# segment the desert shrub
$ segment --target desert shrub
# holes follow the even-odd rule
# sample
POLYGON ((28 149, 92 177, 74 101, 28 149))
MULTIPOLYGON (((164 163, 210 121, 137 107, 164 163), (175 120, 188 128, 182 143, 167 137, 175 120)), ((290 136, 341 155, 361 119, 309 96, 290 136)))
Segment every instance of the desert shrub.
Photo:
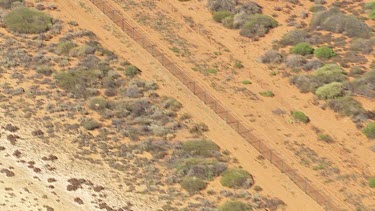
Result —
POLYGON ((303 112, 299 111, 291 111, 291 114, 294 119, 298 122, 307 123, 310 121, 309 117, 304 114, 303 112))
POLYGON ((371 188, 375 188, 375 177, 373 177, 369 179, 369 187, 371 188))
POLYGON ((279 64, 283 62, 284 58, 284 56, 282 54, 275 50, 268 50, 259 58, 260 62, 265 63, 272 63, 279 64))
POLYGON ((76 97, 88 97, 93 96, 98 94, 95 88, 102 86, 100 80, 106 75, 102 71, 89 69, 90 70, 72 70, 60 72, 54 75, 56 81, 58 86, 67 91, 71 93, 76 97))
POLYGON ((223 186, 231 188, 248 188, 253 184, 253 180, 251 175, 245 170, 241 169, 227 169, 222 175, 220 182, 223 186))
POLYGON ((11 8, 12 4, 16 2, 21 2, 24 0, 0 0, 0 7, 5 8, 3 9, 7 9, 11 8))
POLYGON ((291 31, 285 34, 280 41, 281 44, 285 46, 288 45, 295 45, 302 42, 306 42, 309 36, 307 32, 302 30, 296 30, 298 29, 291 31))
POLYGON ((46 14, 42 12, 36 10, 23 7, 20 7, 15 9, 4 17, 4 22, 9 29, 14 32, 20 33, 31 34, 36 34, 40 33, 45 32, 51 27, 52 23, 52 18, 46 14))
POLYGON ((250 205, 247 204, 239 201, 227 201, 219 207, 219 211, 251 211, 253 210, 250 205))
POLYGON ((312 54, 314 51, 313 47, 308 43, 306 42, 302 42, 292 47, 291 52, 294 54, 305 55, 312 54))
POLYGON ((228 11, 216 11, 218 12, 214 12, 213 15, 213 19, 217 22, 223 23, 222 22, 224 18, 225 20, 225 18, 233 16, 233 13, 232 13, 228 11))
POLYGON ((101 124, 98 122, 92 119, 85 119, 87 120, 83 120, 81 123, 81 126, 85 128, 87 130, 93 130, 101 127, 101 124))
POLYGON ((227 164, 225 163, 210 159, 192 158, 186 158, 188 159, 183 159, 177 164, 176 168, 179 174, 181 174, 185 176, 197 177, 201 179, 208 180, 212 180, 213 178, 218 176, 222 174, 227 168, 227 164))
POLYGON ((236 12, 237 14, 242 13, 244 13, 248 15, 261 14, 262 12, 262 7, 258 4, 256 2, 250 1, 251 2, 246 2, 240 5, 236 8, 236 12))
POLYGON ((274 28, 278 26, 278 22, 274 19, 271 17, 265 15, 258 14, 250 16, 249 22, 248 20, 241 29, 240 34, 243 36, 252 38, 261 37, 268 33, 270 29, 274 28))
POLYGON ((47 76, 50 76, 55 70, 51 67, 44 65, 40 66, 39 65, 36 69, 36 72, 47 76))
POLYGON ((328 100, 328 106, 333 110, 343 115, 349 116, 350 117, 354 117, 358 115, 362 115, 366 113, 366 110, 362 107, 361 103, 357 101, 351 97, 347 96, 344 97, 335 99, 328 100))
POLYGON ((214 11, 234 11, 235 9, 236 4, 237 6, 237 1, 235 0, 208 0, 207 6, 209 10, 214 11))
POLYGON ((350 46, 350 50, 363 53, 366 54, 370 54, 373 50, 373 48, 375 44, 375 40, 373 39, 366 39, 358 38, 353 40, 350 46))
POLYGON ((268 90, 269 91, 263 91, 259 93, 261 95, 267 97, 271 97, 275 96, 273 92, 268 90))
POLYGON ((200 191, 205 189, 207 185, 205 182, 198 178, 194 177, 186 177, 182 180, 181 185, 181 187, 187 191, 191 194, 193 194, 200 191))
POLYGON ((322 86, 318 88, 317 89, 315 93, 320 99, 331 99, 335 98, 340 97, 343 95, 343 84, 339 82, 333 82, 322 86))
POLYGON ((75 43, 74 43, 70 41, 60 41, 57 46, 55 50, 55 53, 59 55, 69 55, 70 51, 76 46, 75 43))
POLYGON ((324 46, 317 48, 314 52, 314 56, 318 57, 319 58, 324 58, 328 59, 332 57, 337 55, 330 47, 326 46, 324 46))
POLYGON ((94 110, 97 111, 101 111, 109 107, 109 102, 105 99, 101 97, 93 97, 95 98, 91 98, 89 102, 89 107, 94 110))
POLYGON ((317 133, 318 139, 318 140, 325 141, 323 142, 329 143, 333 142, 333 141, 332 137, 326 134, 320 133, 318 135, 317 133))
POLYGON ((303 70, 307 71, 311 70, 315 70, 323 66, 323 63, 321 62, 317 59, 312 59, 314 60, 307 61, 307 63, 303 66, 303 70))
POLYGON ((362 131, 365 136, 370 139, 375 139, 375 122, 372 122, 368 123, 364 129, 362 131))
POLYGON ((341 67, 335 64, 327 64, 322 67, 318 69, 314 72, 314 76, 318 78, 317 79, 323 83, 327 84, 333 82, 341 82, 346 80, 346 77, 341 67))
POLYGON ((225 18, 222 20, 222 22, 223 26, 227 28, 232 29, 234 28, 234 18, 233 16, 229 16, 225 18))
POLYGON ((306 64, 307 61, 306 60, 303 56, 299 55, 288 55, 285 61, 286 66, 289 68, 298 69, 302 67, 306 64))
POLYGON ((192 141, 187 141, 183 142, 181 149, 184 154, 188 154, 192 156, 196 156, 209 157, 219 150, 219 147, 214 142, 206 140, 190 140, 192 141))
POLYGON ((371 2, 367 2, 364 6, 365 9, 374 10, 375 10, 375 1, 369 1, 371 2))
POLYGON ((162 103, 163 107, 163 108, 172 110, 173 111, 177 111, 182 108, 182 104, 174 98, 170 97, 165 97, 162 103))
POLYGON ((358 78, 351 82, 352 91, 356 94, 363 95, 371 98, 375 98, 375 69, 364 74, 362 77, 358 78))
POLYGON ((350 70, 351 71, 347 74, 352 77, 356 77, 360 76, 364 73, 365 73, 364 69, 361 67, 357 66, 353 66, 350 70))
POLYGON ((246 22, 250 20, 251 15, 249 15, 244 12, 240 12, 240 13, 235 14, 233 18, 233 28, 237 28, 235 29, 242 28, 245 24, 246 22))
POLYGON ((290 83, 298 87, 302 93, 313 92, 315 92, 316 89, 324 84, 324 83, 319 80, 318 78, 312 75, 298 75, 291 78, 290 83))
POLYGON ((370 11, 368 15, 369 18, 373 20, 375 20, 375 9, 374 9, 370 11))
POLYGON ((352 37, 366 38, 369 37, 372 30, 368 25, 359 19, 354 16, 350 16, 343 13, 337 8, 332 8, 326 11, 322 11, 315 13, 311 22, 311 27, 314 28, 320 27, 321 29, 333 32, 340 33, 345 33, 347 36, 352 37))
POLYGON ((241 61, 237 60, 234 62, 234 67, 238 69, 242 69, 244 66, 241 61))
POLYGON ((137 67, 132 65, 128 65, 127 67, 126 65, 125 71, 125 75, 128 77, 135 77, 137 75, 141 72, 137 67))

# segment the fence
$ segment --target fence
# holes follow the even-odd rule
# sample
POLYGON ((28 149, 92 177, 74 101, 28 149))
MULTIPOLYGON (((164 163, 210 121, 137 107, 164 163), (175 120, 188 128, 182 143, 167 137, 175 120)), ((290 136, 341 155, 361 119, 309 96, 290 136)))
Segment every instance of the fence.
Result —
POLYGON ((247 126, 240 122, 236 116, 207 91, 199 85, 191 78, 175 63, 165 55, 162 52, 139 28, 134 26, 135 24, 128 21, 108 2, 105 0, 89 0, 118 26, 135 41, 151 54, 155 58, 169 71, 178 79, 219 116, 242 137, 248 142, 271 163, 287 176, 301 189, 315 201, 327 210, 339 210, 339 208, 326 196, 318 189, 314 187, 311 183, 290 166, 276 153, 259 139, 254 136, 248 128, 247 126))

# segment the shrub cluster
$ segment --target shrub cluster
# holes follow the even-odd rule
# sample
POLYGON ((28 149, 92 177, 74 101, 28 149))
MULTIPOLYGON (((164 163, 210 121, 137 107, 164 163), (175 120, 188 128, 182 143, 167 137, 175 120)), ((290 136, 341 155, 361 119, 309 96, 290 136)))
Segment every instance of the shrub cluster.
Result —
POLYGON ((222 23, 226 28, 232 28, 241 29, 240 34, 244 36, 256 39, 256 38, 264 36, 270 29, 274 28, 278 25, 277 21, 270 17, 265 15, 261 15, 262 11, 262 7, 255 2, 251 1, 249 2, 239 3, 235 0, 208 0, 208 7, 213 13, 213 19, 218 22, 222 23))
POLYGON ((351 37, 368 38, 373 30, 368 25, 356 17, 342 13, 339 9, 334 7, 326 11, 321 11, 315 13, 311 22, 311 28, 320 28, 329 31, 339 33, 344 33, 348 36, 351 37))
POLYGON ((375 139, 375 122, 371 122, 367 124, 367 125, 362 131, 365 135, 367 138, 371 139, 375 139))
POLYGON ((20 2, 20 3, 24 1, 22 0, 0 0, 0 7, 5 8, 3 9, 7 9, 11 8, 12 4, 16 2, 20 2))
POLYGON ((37 34, 48 31, 52 25, 52 18, 44 13, 36 10, 23 7, 20 7, 15 9, 8 14, 4 17, 4 22, 8 28, 12 31, 17 33, 32 34, 37 34))
POLYGON ((340 82, 333 82, 322 86, 318 88, 317 89, 315 93, 320 99, 331 99, 335 98, 340 97, 343 95, 343 84, 340 82))
POLYGON ((185 177, 182 181, 181 183, 181 187, 187 191, 191 194, 193 194, 202 190, 206 188, 207 184, 205 182, 198 178, 194 177, 185 177))

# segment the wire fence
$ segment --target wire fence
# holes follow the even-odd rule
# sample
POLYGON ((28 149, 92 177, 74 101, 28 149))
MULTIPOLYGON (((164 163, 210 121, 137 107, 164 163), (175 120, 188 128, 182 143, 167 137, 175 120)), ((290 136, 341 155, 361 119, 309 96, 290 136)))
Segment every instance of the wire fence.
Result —
POLYGON ((89 0, 135 41, 140 45, 162 64, 167 69, 199 98, 242 137, 256 149, 266 159, 283 173, 289 177, 293 182, 309 196, 320 205, 327 210, 340 210, 338 206, 334 204, 332 200, 327 196, 323 194, 321 190, 313 186, 310 181, 297 172, 297 170, 288 165, 278 154, 259 139, 252 134, 250 129, 245 125, 228 109, 217 99, 184 72, 183 69, 166 56, 146 35, 140 28, 135 26, 135 24, 125 19, 121 13, 117 10, 106 0, 89 0))

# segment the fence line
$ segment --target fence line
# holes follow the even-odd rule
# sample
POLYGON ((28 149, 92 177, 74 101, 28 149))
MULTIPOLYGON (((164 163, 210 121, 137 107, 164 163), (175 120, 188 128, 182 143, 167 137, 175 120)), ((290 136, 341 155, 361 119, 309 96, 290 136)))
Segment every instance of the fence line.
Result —
POLYGON ((198 84, 190 77, 175 63, 170 59, 138 28, 133 26, 133 24, 125 19, 118 10, 117 10, 106 0, 89 0, 116 24, 124 32, 140 45, 162 64, 162 65, 178 79, 189 89, 221 118, 243 138, 255 148, 266 159, 292 180, 296 185, 321 206, 327 210, 340 210, 339 207, 334 204, 330 198, 322 193, 319 189, 314 187, 310 182, 284 161, 278 154, 259 139, 253 135, 250 129, 246 126, 228 109, 216 98, 198 84))

